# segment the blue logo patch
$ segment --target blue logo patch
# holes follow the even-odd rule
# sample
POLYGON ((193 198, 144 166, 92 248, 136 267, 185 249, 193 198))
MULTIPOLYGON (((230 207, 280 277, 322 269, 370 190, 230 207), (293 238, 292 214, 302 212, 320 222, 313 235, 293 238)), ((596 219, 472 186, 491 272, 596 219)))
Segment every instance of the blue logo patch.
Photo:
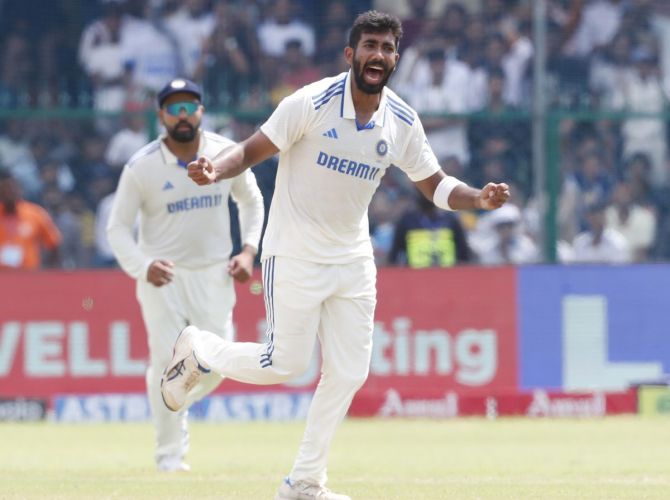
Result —
POLYGON ((163 186, 162 190, 166 190, 173 189, 174 187, 170 181, 166 181, 165 185, 163 186))
POLYGON ((382 139, 377 143, 376 147, 376 151, 379 156, 384 156, 387 154, 388 150, 388 144, 382 139))

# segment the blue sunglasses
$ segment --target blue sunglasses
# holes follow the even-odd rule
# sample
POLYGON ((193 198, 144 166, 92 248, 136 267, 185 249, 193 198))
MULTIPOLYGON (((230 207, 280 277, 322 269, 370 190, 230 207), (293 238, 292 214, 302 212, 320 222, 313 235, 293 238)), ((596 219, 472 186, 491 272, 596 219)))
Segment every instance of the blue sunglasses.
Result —
POLYGON ((169 115, 174 116, 178 116, 183 109, 187 115, 191 115, 195 113, 198 109, 200 105, 199 103, 189 102, 177 102, 170 104, 164 105, 163 108, 169 115))

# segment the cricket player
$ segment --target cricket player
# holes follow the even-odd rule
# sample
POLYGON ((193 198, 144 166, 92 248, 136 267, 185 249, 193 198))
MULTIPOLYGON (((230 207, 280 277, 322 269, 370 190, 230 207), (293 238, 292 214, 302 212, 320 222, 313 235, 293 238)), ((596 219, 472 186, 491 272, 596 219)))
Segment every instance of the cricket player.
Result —
MULTIPOLYGON (((125 272, 137 280, 136 291, 148 335, 150 359, 146 376, 148 393, 156 434, 156 464, 160 471, 189 470, 184 458, 188 448, 187 404, 176 414, 167 410, 161 399, 160 383, 163 370, 172 357, 172 349, 178 332, 190 324, 205 325, 217 338, 233 340, 232 312, 235 301, 233 280, 244 281, 249 278, 260 239, 264 216, 263 200, 253 174, 250 170, 202 189, 193 183, 187 173, 187 164, 199 156, 216 157, 221 151, 233 147, 233 141, 200 128, 204 108, 201 102, 201 90, 194 82, 175 78, 158 93, 159 117, 167 133, 136 152, 124 167, 115 196, 107 229, 109 242, 118 261, 125 272), (232 246, 228 204, 229 196, 238 204, 243 250, 231 258, 232 246), (136 242, 133 228, 139 214, 139 234, 136 242)), ((213 373, 201 378, 189 397, 189 404, 213 390, 221 381, 221 375, 213 373)))
POLYGON ((224 340, 203 328, 189 327, 182 331, 175 345, 175 355, 167 367, 162 389, 166 405, 176 411, 183 407, 190 387, 209 370, 239 381, 256 384, 270 384, 288 381, 302 373, 308 366, 317 335, 322 347, 322 373, 308 413, 305 433, 292 469, 279 488, 275 499, 314 499, 341 500, 350 498, 325 488, 328 452, 337 426, 346 414, 353 396, 368 377, 376 299, 376 273, 368 225, 367 208, 383 174, 393 164, 402 169, 429 200, 442 209, 495 209, 504 204, 509 195, 508 185, 490 183, 478 190, 444 174, 429 145, 417 113, 385 85, 398 60, 398 44, 403 30, 397 17, 370 10, 356 17, 343 55, 351 68, 348 72, 310 84, 284 99, 266 122, 251 137, 216 157, 203 156, 188 165, 190 178, 205 188, 238 174, 278 152, 280 156, 276 185, 263 244, 262 267, 268 327, 268 343, 237 343, 224 340))

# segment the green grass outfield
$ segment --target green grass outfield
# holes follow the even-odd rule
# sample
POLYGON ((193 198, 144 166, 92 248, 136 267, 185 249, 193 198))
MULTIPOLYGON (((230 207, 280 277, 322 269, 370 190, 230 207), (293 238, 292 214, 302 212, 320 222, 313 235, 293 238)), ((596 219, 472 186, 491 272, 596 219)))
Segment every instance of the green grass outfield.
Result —
MULTIPOLYGON (((346 420, 341 427, 332 448, 329 473, 331 489, 349 494, 355 499, 631 499, 670 499, 670 418, 626 416, 597 419, 533 419, 377 420, 346 420)), ((271 499, 282 478, 290 468, 304 425, 300 423, 261 423, 191 424, 190 473, 161 474, 154 471, 152 459, 153 432, 149 424, 0 424, 0 499, 116 498, 271 499)))

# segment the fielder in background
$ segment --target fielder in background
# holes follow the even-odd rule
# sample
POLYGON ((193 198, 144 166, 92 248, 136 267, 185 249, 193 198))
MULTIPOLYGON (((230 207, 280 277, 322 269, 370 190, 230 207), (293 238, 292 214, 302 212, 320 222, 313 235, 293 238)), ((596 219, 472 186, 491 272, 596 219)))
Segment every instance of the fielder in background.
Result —
POLYGON ((264 215, 263 201, 253 173, 249 171, 201 189, 187 175, 187 164, 199 156, 215 156, 234 145, 233 141, 200 128, 204 110, 199 86, 187 80, 174 79, 158 95, 159 117, 167 133, 139 150, 124 167, 115 196, 107 229, 110 244, 119 263, 125 272, 137 280, 136 290, 148 336, 150 359, 147 375, 147 388, 156 434, 156 461, 158 469, 164 471, 189 470, 184 458, 188 448, 187 405, 212 391, 222 380, 215 372, 201 378, 178 414, 168 411, 162 401, 160 387, 162 371, 171 359, 174 342, 179 331, 189 324, 205 325, 218 338, 232 341, 232 313, 235 302, 233 279, 243 282, 249 278, 260 239, 264 215), (231 258, 232 245, 228 204, 229 196, 238 204, 243 250, 231 258), (133 229, 139 214, 139 234, 136 242, 133 229))
POLYGON ((508 185, 490 183, 478 190, 444 174, 426 139, 422 125, 414 110, 385 85, 398 60, 398 45, 402 32, 398 18, 372 10, 356 17, 344 53, 350 71, 310 84, 284 99, 260 129, 249 138, 216 157, 205 155, 188 165, 190 178, 206 189, 223 179, 234 177, 275 154, 280 153, 276 184, 263 244, 262 267, 268 327, 266 344, 230 342, 194 325, 183 330, 175 344, 175 353, 162 382, 165 403, 175 411, 182 409, 192 384, 207 370, 247 383, 270 384, 286 382, 307 369, 317 335, 322 347, 322 373, 308 413, 305 433, 292 469, 279 488, 276 499, 344 500, 350 497, 334 493, 325 487, 327 458, 336 427, 345 416, 355 393, 368 376, 376 299, 376 272, 368 227, 367 208, 387 168, 393 164, 404 170, 425 197, 442 209, 494 209, 503 205, 509 196, 508 185))

